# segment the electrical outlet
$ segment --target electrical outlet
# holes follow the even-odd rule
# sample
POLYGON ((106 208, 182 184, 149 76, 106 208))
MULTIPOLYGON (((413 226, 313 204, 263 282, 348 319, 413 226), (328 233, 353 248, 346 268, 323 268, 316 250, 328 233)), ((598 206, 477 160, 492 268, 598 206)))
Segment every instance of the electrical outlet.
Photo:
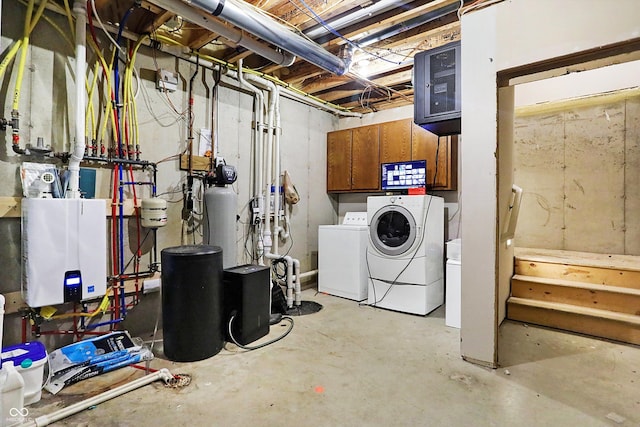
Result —
POLYGON ((261 215, 262 213, 259 206, 259 202, 257 198, 255 198, 251 201, 252 223, 255 225, 259 224, 261 220, 261 215))
POLYGON ((160 69, 157 72, 156 78, 157 76, 156 86, 157 90, 162 91, 173 92, 177 90, 178 80, 178 75, 168 70, 160 69))

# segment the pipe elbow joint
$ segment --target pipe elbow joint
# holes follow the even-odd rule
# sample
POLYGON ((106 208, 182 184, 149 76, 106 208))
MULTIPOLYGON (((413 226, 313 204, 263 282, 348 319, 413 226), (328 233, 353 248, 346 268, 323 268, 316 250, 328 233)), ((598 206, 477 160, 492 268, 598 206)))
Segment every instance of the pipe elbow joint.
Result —
POLYGON ((30 154, 28 151, 28 150, 20 148, 21 147, 17 144, 12 144, 12 148, 15 153, 21 155, 26 155, 30 154))

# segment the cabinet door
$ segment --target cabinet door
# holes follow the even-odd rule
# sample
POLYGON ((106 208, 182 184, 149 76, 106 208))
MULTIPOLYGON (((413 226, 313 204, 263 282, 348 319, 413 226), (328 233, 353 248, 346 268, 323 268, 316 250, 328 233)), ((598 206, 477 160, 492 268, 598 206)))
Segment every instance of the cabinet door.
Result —
POLYGON ((455 190, 457 187, 457 135, 440 137, 414 124, 412 130, 412 160, 419 160, 425 159, 427 162, 427 187, 431 189, 446 190, 455 190))
POLYGON ((372 125, 352 129, 352 183, 351 190, 378 190, 380 186, 380 176, 381 172, 380 165, 379 140, 378 125, 372 125))
POLYGON ((352 148, 352 130, 344 130, 342 131, 329 132, 327 135, 327 192, 348 191, 351 189, 351 170, 352 148))
POLYGON ((397 162, 411 160, 412 118, 389 122, 379 124, 380 132, 380 163, 384 163, 397 162))

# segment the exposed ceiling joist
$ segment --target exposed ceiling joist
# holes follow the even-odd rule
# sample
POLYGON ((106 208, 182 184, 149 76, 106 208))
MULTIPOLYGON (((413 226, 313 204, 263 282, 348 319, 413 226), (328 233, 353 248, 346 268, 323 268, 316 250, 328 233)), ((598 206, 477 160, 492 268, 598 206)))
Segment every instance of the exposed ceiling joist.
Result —
MULTIPOLYGON (((291 86, 324 100, 358 111, 368 111, 411 103, 413 92, 411 86, 412 58, 417 52, 437 47, 450 42, 460 40, 460 27, 455 11, 461 0, 284 0, 248 0, 249 5, 262 11, 258 18, 265 27, 290 27, 292 37, 299 37, 300 31, 321 34, 315 37, 332 56, 341 57, 347 41, 319 25, 317 17, 330 25, 334 22, 342 36, 356 43, 365 39, 367 55, 357 48, 353 54, 352 73, 336 76, 310 63, 304 55, 297 55, 295 63, 284 66, 272 62, 275 58, 288 53, 254 36, 226 21, 224 14, 217 18, 203 10, 189 5, 185 0, 143 0, 140 7, 133 11, 127 23, 127 30, 140 33, 157 31, 194 50, 198 49, 227 62, 235 63, 242 57, 245 65, 280 78, 291 86), (174 7, 180 10, 189 10, 193 19, 177 27, 174 7), (264 46, 272 50, 267 59, 254 53, 253 47, 264 46), (365 80, 359 76, 365 73, 361 61, 366 58, 368 63, 365 80), (209 27, 205 23, 214 21, 217 25, 209 27), (249 40, 249 49, 240 40, 249 40), (229 38, 212 28, 228 33, 229 38), (425 22, 420 17, 428 16, 425 22)), ((116 26, 132 3, 123 1, 95 0, 99 15, 110 24, 116 26)), ((243 5, 242 0, 228 0, 228 3, 243 5)), ((63 0, 49 0, 62 5, 63 0)))

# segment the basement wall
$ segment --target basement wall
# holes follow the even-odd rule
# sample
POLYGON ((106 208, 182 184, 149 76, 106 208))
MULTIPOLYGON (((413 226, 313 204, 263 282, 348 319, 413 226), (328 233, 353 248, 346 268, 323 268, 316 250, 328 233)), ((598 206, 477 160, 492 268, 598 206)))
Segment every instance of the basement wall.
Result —
POLYGON ((640 255, 640 216, 636 215, 640 196, 638 185, 638 167, 640 163, 639 135, 640 91, 636 89, 518 108, 516 112, 514 143, 514 179, 524 190, 515 242, 517 246, 614 254, 640 255))
MULTIPOLYGON (((185 151, 187 135, 188 82, 195 70, 194 65, 163 52, 154 52, 143 46, 138 53, 136 64, 140 77, 140 89, 137 101, 141 140, 142 159, 158 163, 158 194, 168 200, 168 225, 158 231, 158 249, 182 244, 202 241, 200 222, 202 188, 196 184, 196 233, 182 233, 182 187, 186 180, 186 172, 180 171, 175 156, 185 151), (156 66, 179 74, 178 90, 167 95, 155 89, 156 66)), ((317 268, 317 225, 333 222, 335 213, 332 200, 326 193, 326 133, 336 128, 338 119, 330 114, 282 97, 281 102, 282 136, 281 168, 289 172, 302 198, 292 209, 292 239, 281 243, 281 250, 300 260, 302 272, 317 268)), ((50 26, 41 20, 32 36, 20 103, 22 147, 27 143, 34 144, 40 135, 56 151, 70 151, 74 132, 74 52, 50 26)), ((229 164, 236 166, 239 179, 232 187, 238 194, 237 249, 239 265, 251 261, 245 250, 245 235, 249 212, 251 172, 250 162, 252 127, 252 95, 238 89, 237 82, 224 78, 220 85, 215 118, 212 122, 213 73, 201 68, 195 80, 194 93, 194 125, 196 150, 201 128, 217 127, 219 151, 229 164)), ((0 218, 0 264, 3 270, 0 292, 4 294, 20 290, 20 218, 0 218)), ((0 152, 0 197, 22 197, 19 168, 23 161, 39 161, 34 158, 24 158, 14 154, 11 148, 11 130, 0 135, 5 139, 0 152)), ((157 315, 159 300, 157 293, 143 296, 140 304, 131 311, 124 326, 134 334, 152 330, 157 315)), ((18 2, 3 2, 1 50, 4 54, 14 41, 21 36, 26 7, 18 2)), ((2 116, 9 118, 17 68, 16 63, 7 70, 0 83, 0 107, 2 116)), ((10 313, 5 320, 4 345, 20 342, 20 317, 10 313)), ((110 198, 109 190, 112 168, 97 167, 97 197, 110 198)), ((50 348, 59 346, 71 338, 44 337, 40 339, 50 348)), ((135 249, 134 234, 129 234, 125 243, 128 260, 135 249)), ((63 29, 68 29, 66 17, 46 12, 63 29)), ((43 325, 43 329, 69 328, 69 323, 50 323, 43 325)), ((134 219, 126 219, 127 229, 132 233, 136 228, 134 219)), ((88 49, 89 70, 93 70, 94 58, 92 51, 88 49)), ((149 179, 145 173, 136 172, 136 180, 149 179)), ((110 46, 98 29, 102 46, 110 46)), ((138 197, 148 196, 148 189, 138 191, 138 197)), ((144 254, 142 267, 146 267, 147 258, 144 254)), ((105 114, 100 106, 97 117, 105 114)))

